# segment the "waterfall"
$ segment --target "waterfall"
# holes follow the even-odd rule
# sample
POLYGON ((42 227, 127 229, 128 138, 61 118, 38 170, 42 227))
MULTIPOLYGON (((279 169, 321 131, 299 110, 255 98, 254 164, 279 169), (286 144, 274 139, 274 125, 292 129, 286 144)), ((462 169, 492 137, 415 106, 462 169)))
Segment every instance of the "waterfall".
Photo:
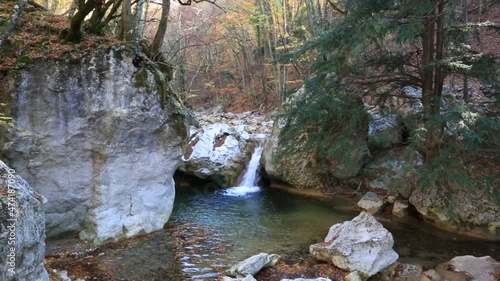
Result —
POLYGON ((258 172, 260 165, 260 161, 263 149, 263 145, 259 144, 255 149, 253 153, 250 161, 243 175, 241 182, 236 186, 225 190, 224 193, 225 195, 234 196, 242 196, 248 193, 258 192, 261 188, 257 185, 260 178, 258 172))

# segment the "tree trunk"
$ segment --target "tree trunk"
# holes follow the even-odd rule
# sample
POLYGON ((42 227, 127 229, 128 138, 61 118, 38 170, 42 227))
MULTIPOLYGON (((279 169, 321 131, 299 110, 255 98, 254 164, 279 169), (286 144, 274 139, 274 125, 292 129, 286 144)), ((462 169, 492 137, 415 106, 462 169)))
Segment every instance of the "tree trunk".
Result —
POLYGON ((145 15, 147 12, 147 10, 145 10, 145 5, 147 8, 147 0, 138 0, 137 3, 136 13, 135 20, 135 25, 136 31, 135 29, 136 36, 137 34, 136 39, 141 40, 144 29, 145 19, 145 15))
POLYGON ((131 1, 132 0, 123 0, 122 2, 121 17, 121 28, 120 30, 121 34, 119 34, 119 38, 126 41, 134 41, 136 36, 135 32, 134 23, 134 19, 132 14, 131 1))
MULTIPOLYGON (((468 80, 468 76, 466 73, 463 78, 463 99, 465 103, 469 102, 468 80)), ((462 0, 462 18, 464 25, 468 25, 468 0, 462 0)), ((464 36, 464 44, 467 45, 468 43, 468 36, 466 33, 464 36)))
POLYGON ((422 79, 422 99, 424 114, 424 122, 426 131, 424 147, 425 153, 425 162, 427 163, 437 157, 437 150, 434 137, 435 131, 434 114, 435 100, 433 88, 433 73, 434 67, 430 66, 433 61, 434 63, 434 31, 435 27, 434 20, 435 10, 431 14, 424 17, 424 26, 423 39, 422 71, 421 75, 422 79))
POLYGON ((62 36, 64 39, 72 42, 76 42, 80 41, 83 37, 83 32, 82 34, 81 27, 83 22, 88 14, 89 14, 97 7, 101 4, 101 0, 78 0, 78 10, 72 18, 71 21, 70 28, 63 31, 62 36))
POLYGON ((170 0, 162 0, 162 12, 160 22, 158 28, 158 29, 154 37, 151 48, 151 53, 152 57, 156 57, 161 51, 168 24, 168 20, 170 8, 170 0))

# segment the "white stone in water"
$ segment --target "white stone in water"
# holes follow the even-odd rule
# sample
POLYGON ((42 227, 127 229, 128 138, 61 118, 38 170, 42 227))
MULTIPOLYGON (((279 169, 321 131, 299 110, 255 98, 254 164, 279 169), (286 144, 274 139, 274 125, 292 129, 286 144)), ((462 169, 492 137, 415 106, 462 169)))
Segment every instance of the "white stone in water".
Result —
POLYGON ((241 277, 249 275, 254 275, 259 272, 263 268, 273 266, 277 264, 281 258, 279 255, 274 254, 260 253, 249 258, 243 261, 237 263, 225 272, 227 275, 235 277, 241 277))
POLYGON ((407 216, 408 209, 409 205, 407 201, 404 201, 398 200, 394 202, 392 213, 395 216, 399 217, 403 217, 407 216))
POLYGON ((331 227, 328 234, 325 238, 325 243, 314 244, 310 246, 310 252, 316 259, 330 262, 341 269, 351 271, 357 271, 365 276, 371 276, 395 262, 398 258, 398 254, 392 249, 394 242, 392 234, 383 227, 373 216, 365 212, 363 212, 353 219, 340 224, 336 224, 331 227))

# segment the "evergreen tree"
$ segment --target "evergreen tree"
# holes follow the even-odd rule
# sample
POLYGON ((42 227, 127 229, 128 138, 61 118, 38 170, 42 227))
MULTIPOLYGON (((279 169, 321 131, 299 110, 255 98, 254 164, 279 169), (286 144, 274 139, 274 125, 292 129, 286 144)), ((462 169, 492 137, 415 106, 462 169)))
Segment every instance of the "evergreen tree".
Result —
MULTIPOLYGON (((421 150, 424 154, 426 164, 438 157, 443 144, 443 137, 448 116, 443 116, 440 109, 445 78, 452 74, 463 74, 480 79, 498 89, 500 73, 498 58, 491 54, 478 54, 470 52, 463 40, 465 34, 477 27, 498 28, 498 26, 487 24, 465 25, 460 22, 462 1, 456 0, 451 1, 439 0, 412 1, 408 0, 345 0, 336 7, 345 11, 344 16, 318 37, 307 44, 298 54, 304 54, 314 50, 321 59, 315 61, 314 66, 320 78, 332 80, 350 95, 371 99, 381 105, 389 105, 392 98, 409 98, 401 90, 406 86, 419 87, 422 91, 421 101, 423 108, 422 120, 425 126, 414 132, 415 139, 423 139, 421 150)), ((318 95, 329 94, 324 91, 318 91, 318 95)))

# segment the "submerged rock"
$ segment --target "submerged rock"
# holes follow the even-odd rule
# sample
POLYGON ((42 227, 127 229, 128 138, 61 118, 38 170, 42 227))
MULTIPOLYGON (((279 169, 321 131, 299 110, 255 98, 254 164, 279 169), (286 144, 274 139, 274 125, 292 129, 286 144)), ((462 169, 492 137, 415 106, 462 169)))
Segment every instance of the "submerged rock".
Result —
POLYGON ((42 196, 33 190, 22 178, 17 175, 15 170, 11 169, 4 164, 4 162, 0 161, 0 264, 2 265, 0 271, 0 280, 26 280, 49 281, 49 276, 44 266, 45 250, 45 219, 43 206, 47 200, 42 196))
POLYGON ((54 61, 38 61, 18 73, 10 73, 1 80, 0 97, 7 97, 11 106, 11 114, 20 133, 14 134, 1 149, 17 172, 49 199, 46 206, 47 236, 55 236, 70 232, 80 232, 80 238, 91 240, 98 244, 161 229, 170 217, 174 199, 174 187, 173 174, 177 168, 187 136, 187 124, 184 116, 180 114, 182 107, 173 97, 168 97, 164 110, 157 73, 147 67, 136 68, 131 61, 136 57, 132 50, 120 48, 96 51, 71 64, 54 61))
POLYGON ((310 246, 310 252, 312 256, 319 260, 330 262, 341 269, 351 271, 357 271, 365 276, 371 276, 395 262, 398 258, 398 254, 392 249, 394 242, 392 234, 383 227, 373 216, 363 211, 362 213, 350 221, 333 225, 330 229, 324 243, 314 244, 310 246))
POLYGON ((406 264, 397 262, 391 266, 382 271, 381 278, 379 278, 383 281, 420 281, 423 270, 421 265, 410 264, 406 264))
POLYGON ((243 277, 249 275, 254 275, 259 272, 262 268, 273 266, 277 264, 281 258, 279 255, 274 254, 260 253, 249 258, 243 261, 237 263, 225 272, 228 275, 234 277, 243 277))
POLYGON ((424 271, 420 277, 420 281, 443 281, 445 280, 437 271, 433 269, 429 269, 429 270, 424 271))

